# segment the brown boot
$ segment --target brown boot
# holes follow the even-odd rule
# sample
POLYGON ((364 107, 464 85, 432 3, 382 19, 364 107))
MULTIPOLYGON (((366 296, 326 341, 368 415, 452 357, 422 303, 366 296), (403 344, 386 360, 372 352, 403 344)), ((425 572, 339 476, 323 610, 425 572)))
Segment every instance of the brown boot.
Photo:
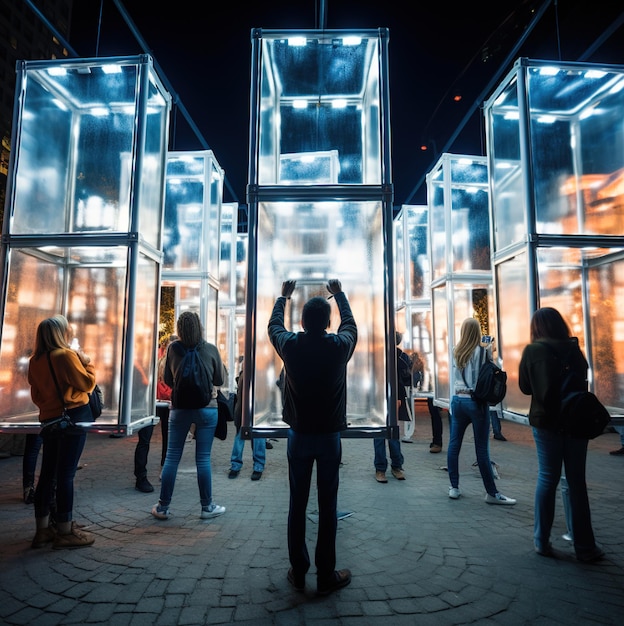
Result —
POLYGON ((93 535, 77 528, 73 525, 70 534, 57 534, 54 540, 53 549, 66 549, 86 547, 92 545, 95 539, 93 535))

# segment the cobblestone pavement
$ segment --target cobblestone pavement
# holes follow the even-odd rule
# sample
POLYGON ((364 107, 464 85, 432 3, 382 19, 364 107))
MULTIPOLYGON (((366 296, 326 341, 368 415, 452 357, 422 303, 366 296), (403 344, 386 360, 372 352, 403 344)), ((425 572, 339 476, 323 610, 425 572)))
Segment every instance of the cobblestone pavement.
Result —
MULTIPOLYGON (((313 566, 304 593, 295 591, 286 580, 288 565, 286 538, 288 491, 285 439, 273 442, 261 481, 251 481, 251 448, 246 442, 243 468, 237 480, 227 479, 233 427, 224 443, 215 439, 213 451, 213 489, 215 501, 227 507, 225 516, 201 521, 194 461, 194 442, 186 444, 171 507, 173 518, 157 522, 149 513, 158 496, 159 428, 155 428, 149 471, 157 492, 146 495, 134 490, 133 456, 137 435, 122 440, 90 433, 76 480, 75 519, 96 535, 94 546, 77 550, 30 549, 34 528, 33 507, 22 503, 21 456, 1 459, 0 507, 3 530, 0 536, 0 623, 8 625, 105 624, 111 626, 238 624, 420 625, 499 624, 507 626, 542 624, 621 624, 624 611, 624 550, 622 505, 624 501, 624 456, 610 456, 608 452, 619 447, 619 436, 610 432, 590 442, 587 477, 595 531, 607 559, 592 565, 577 563, 571 546, 561 538, 566 529, 559 499, 552 540, 561 557, 553 560, 535 555, 532 542, 533 496, 538 465, 529 427, 503 421, 507 442, 491 441, 491 457, 498 465, 500 491, 518 500, 516 507, 487 505, 475 462, 472 434, 467 433, 460 459, 462 499, 449 500, 446 466, 447 420, 442 454, 429 454, 430 424, 427 414, 418 413, 413 444, 402 443, 406 480, 378 484, 374 477, 372 441, 365 439, 344 439, 338 510, 354 514, 338 522, 338 568, 349 567, 354 574, 351 585, 326 597, 316 597, 313 566)), ((311 520, 307 529, 312 554, 318 525, 311 520)), ((316 494, 313 487, 309 512, 314 520, 316 494)))

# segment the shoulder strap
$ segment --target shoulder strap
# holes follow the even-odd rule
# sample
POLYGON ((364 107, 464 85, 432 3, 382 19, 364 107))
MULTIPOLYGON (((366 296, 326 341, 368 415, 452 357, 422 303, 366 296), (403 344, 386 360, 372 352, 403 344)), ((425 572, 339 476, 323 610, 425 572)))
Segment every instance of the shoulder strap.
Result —
POLYGON ((50 369, 55 386, 60 400, 64 409, 65 407, 65 403, 64 398, 57 380, 53 366, 52 367, 50 352, 46 353, 50 369))
MULTIPOLYGON (((483 347, 484 346, 480 346, 479 367, 485 362, 485 351, 483 347)), ((465 384, 468 389, 472 389, 471 387, 466 380, 464 372, 465 368, 463 368, 459 371, 461 371, 462 378, 465 384)))

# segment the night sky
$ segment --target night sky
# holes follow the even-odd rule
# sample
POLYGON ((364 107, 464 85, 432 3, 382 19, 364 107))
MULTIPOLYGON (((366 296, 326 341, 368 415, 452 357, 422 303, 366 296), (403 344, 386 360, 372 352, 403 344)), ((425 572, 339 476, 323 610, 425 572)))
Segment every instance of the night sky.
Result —
MULTIPOLYGON (((425 175, 432 169, 442 152, 476 155, 486 154, 481 106, 518 58, 624 64, 624 9, 612 0, 494 0, 450 3, 397 0, 329 0, 323 3, 312 0, 269 0, 265 2, 202 3, 195 0, 176 0, 164 14, 162 4, 143 0, 124 0, 121 4, 130 17, 147 48, 225 172, 224 201, 246 203, 249 126, 249 99, 252 29, 307 29, 320 27, 323 15, 326 29, 355 29, 388 28, 394 204, 426 204, 425 175), (609 37, 607 31, 615 22, 618 26, 609 37), (428 144, 428 151, 421 151, 421 144, 428 144)), ((144 52, 113 0, 76 0, 74 6, 69 42, 80 58, 135 55, 144 52)), ((169 149, 198 150, 205 149, 179 112, 169 149)))

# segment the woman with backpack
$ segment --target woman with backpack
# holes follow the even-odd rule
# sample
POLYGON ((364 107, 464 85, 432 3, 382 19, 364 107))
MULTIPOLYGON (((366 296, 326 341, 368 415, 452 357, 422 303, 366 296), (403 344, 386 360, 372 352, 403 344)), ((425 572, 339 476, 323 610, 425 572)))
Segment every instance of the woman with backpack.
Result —
POLYGON ((227 509, 214 503, 212 498, 211 451, 218 419, 217 391, 225 380, 225 370, 217 347, 203 340, 203 330, 198 314, 190 311, 184 311, 177 320, 177 332, 179 339, 168 346, 163 380, 172 389, 167 452, 162 472, 160 496, 159 501, 152 509, 152 515, 159 520, 167 520, 171 515, 169 508, 173 494, 178 467, 184 448, 185 441, 192 424, 195 424, 196 458, 197 477, 201 504, 200 519, 209 519, 223 514, 227 509))
MULTIPOLYGON (((459 454, 467 426, 472 425, 477 462, 486 492, 485 501, 489 504, 514 505, 516 500, 505 496, 497 491, 489 453, 489 439, 490 421, 488 404, 475 401, 472 396, 478 379, 481 357, 481 329, 478 320, 474 318, 466 318, 462 323, 459 340, 454 350, 454 370, 453 374, 454 388, 449 415, 450 419, 450 438, 447 455, 447 463, 450 482, 449 495, 450 499, 458 499, 461 495, 459 488, 459 454)), ((491 348, 487 347, 486 358, 492 360, 491 348)))
POLYGON ((519 366, 519 387, 524 394, 532 396, 528 415, 534 438, 538 462, 538 475, 535 496, 534 519, 534 549, 540 556, 556 557, 550 542, 550 536, 554 519, 556 494, 564 466, 569 498, 570 528, 577 560, 584 562, 593 562, 604 558, 604 552, 595 542, 586 483, 586 463, 588 444, 588 438, 574 437, 565 432, 560 421, 561 381, 561 370, 560 359, 564 359, 578 376, 580 389, 587 389, 588 363, 579 346, 578 338, 572 336, 567 323, 556 308, 543 307, 534 311, 530 326, 531 343, 525 346, 519 366))

